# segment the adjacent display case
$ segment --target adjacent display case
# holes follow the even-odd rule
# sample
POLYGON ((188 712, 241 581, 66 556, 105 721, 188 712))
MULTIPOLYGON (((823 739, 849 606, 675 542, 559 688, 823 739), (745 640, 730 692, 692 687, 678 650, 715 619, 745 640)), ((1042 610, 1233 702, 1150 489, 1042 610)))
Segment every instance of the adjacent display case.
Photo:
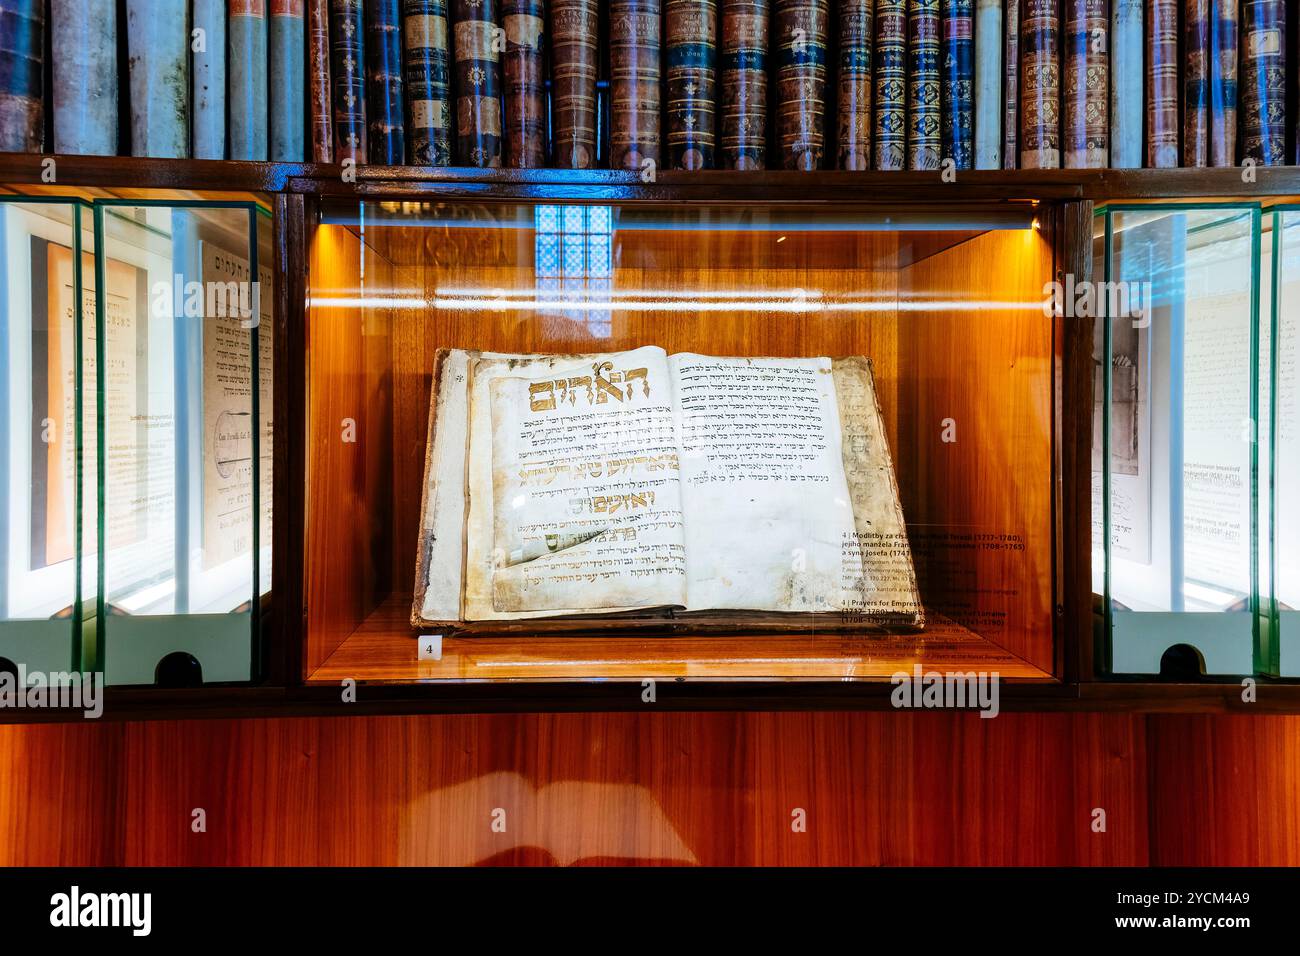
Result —
POLYGON ((1261 593, 1270 612, 1266 622, 1270 662, 1283 677, 1300 677, 1300 502, 1296 502, 1296 491, 1300 486, 1300 207, 1279 204, 1263 219, 1268 231, 1263 247, 1269 259, 1268 281, 1262 284, 1259 375, 1261 388, 1259 436, 1263 444, 1261 481, 1271 493, 1261 496, 1260 528, 1267 545, 1262 551, 1265 560, 1260 573, 1261 593))

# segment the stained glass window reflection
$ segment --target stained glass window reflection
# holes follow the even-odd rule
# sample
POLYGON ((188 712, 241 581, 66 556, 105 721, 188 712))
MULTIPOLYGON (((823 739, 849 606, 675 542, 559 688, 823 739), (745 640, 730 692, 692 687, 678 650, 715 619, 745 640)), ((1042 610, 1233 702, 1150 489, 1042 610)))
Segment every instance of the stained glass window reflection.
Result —
POLYGON ((612 241, 613 225, 612 208, 607 206, 562 205, 540 205, 535 208, 535 271, 537 292, 543 314, 562 316, 584 325, 593 337, 608 338, 611 328, 609 302, 612 280, 612 241))

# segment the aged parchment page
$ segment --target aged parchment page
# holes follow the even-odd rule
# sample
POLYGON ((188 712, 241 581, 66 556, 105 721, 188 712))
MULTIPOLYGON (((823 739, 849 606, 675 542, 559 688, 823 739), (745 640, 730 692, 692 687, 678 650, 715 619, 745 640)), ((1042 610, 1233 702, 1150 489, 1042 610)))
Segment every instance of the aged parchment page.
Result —
POLYGON ((427 621, 457 621, 462 615, 464 536, 467 507, 466 467, 469 403, 468 365, 471 355, 463 350, 450 350, 444 355, 433 403, 428 440, 431 444, 427 469, 420 547, 426 549, 419 560, 427 576, 427 583, 419 608, 419 617, 427 621))

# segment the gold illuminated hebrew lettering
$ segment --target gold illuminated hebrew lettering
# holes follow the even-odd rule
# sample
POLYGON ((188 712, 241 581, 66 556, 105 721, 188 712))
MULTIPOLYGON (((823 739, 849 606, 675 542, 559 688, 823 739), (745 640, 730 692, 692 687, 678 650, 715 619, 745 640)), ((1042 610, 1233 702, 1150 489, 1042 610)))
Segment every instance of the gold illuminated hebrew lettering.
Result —
POLYGON ((553 382, 531 383, 529 387, 530 405, 530 411, 535 412, 539 411, 552 410, 556 407, 553 382))

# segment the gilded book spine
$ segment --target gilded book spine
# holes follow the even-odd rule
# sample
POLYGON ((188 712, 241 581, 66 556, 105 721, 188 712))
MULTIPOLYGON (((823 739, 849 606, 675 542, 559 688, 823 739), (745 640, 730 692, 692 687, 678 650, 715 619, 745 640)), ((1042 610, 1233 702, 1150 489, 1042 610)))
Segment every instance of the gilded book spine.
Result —
POLYGON ((366 35, 365 72, 366 81, 369 160, 372 164, 401 165, 405 160, 403 105, 401 18, 399 0, 363 0, 366 35))
POLYGON ((878 0, 875 20, 875 167, 880 170, 900 170, 906 168, 906 83, 907 67, 906 0, 878 0))
POLYGON ((270 0, 268 27, 269 69, 269 157, 272 161, 299 162, 304 160, 304 131, 305 107, 304 92, 305 56, 305 28, 303 0, 270 0))
POLYGON ((777 48, 777 129, 782 168, 807 171, 820 168, 824 155, 824 120, 829 9, 827 0, 777 0, 773 25, 774 41, 777 48))
POLYGON ((1143 119, 1143 0, 1112 0, 1111 43, 1111 96, 1110 123, 1111 166, 1115 168, 1136 168, 1142 166, 1143 119))
POLYGON ((192 48, 192 157, 200 159, 226 159, 227 109, 226 105, 227 77, 226 0, 192 0, 191 11, 193 29, 202 30, 205 41, 200 50, 192 48))
POLYGON ((334 143, 334 161, 360 163, 368 161, 364 72, 364 32, 361 0, 330 0, 331 61, 334 143))
POLYGON ((1217 167, 1233 166, 1237 159, 1238 63, 1239 25, 1237 0, 1212 0, 1210 24, 1209 109, 1210 135, 1210 164, 1217 167))
POLYGON ((596 101, 598 6, 596 0, 551 0, 551 68, 553 113, 554 163, 561 168, 591 168, 596 162, 596 101))
POLYGON ((659 0, 610 0, 610 116, 611 168, 623 168, 647 172, 658 166, 660 159, 660 33, 661 11, 659 0))
POLYGON ((768 0, 722 0, 722 48, 720 65, 722 96, 720 125, 721 167, 731 169, 763 169, 765 164, 764 152, 766 127, 768 23, 769 7, 768 0))
POLYGON ((1147 167, 1169 168, 1178 166, 1180 153, 1179 144, 1178 86, 1179 80, 1178 55, 1178 0, 1151 0, 1148 6, 1146 92, 1147 126, 1147 167))
POLYGON ((330 96, 329 0, 308 0, 307 15, 308 46, 309 96, 311 114, 310 123, 312 146, 312 161, 320 163, 333 163, 333 133, 330 96))
POLYGON ((1003 39, 1003 0, 975 0, 974 69, 974 164, 976 169, 998 169, 1001 165, 1003 106, 1002 92, 1003 76, 1002 61, 1003 39))
POLYGON ((516 168, 537 168, 545 165, 546 141, 545 95, 543 69, 545 3, 541 0, 504 0, 502 7, 506 46, 504 57, 504 106, 506 118, 506 165, 516 168))
POLYGON ((908 115, 907 120, 908 142, 908 168, 914 170, 937 170, 940 166, 940 71, 939 67, 940 33, 939 0, 908 0, 908 115))
POLYGON ((1004 21, 1004 49, 1003 124, 1002 165, 1004 169, 1013 169, 1017 167, 1019 151, 1019 131, 1020 12, 1021 0, 1007 0, 1004 21))
POLYGON ((1244 156, 1259 165, 1279 165, 1285 162, 1286 47, 1285 6, 1283 0, 1243 0, 1242 48, 1244 80, 1242 95, 1243 120, 1242 147, 1244 156))
POLYGON ((451 99, 451 66, 447 0, 403 0, 403 67, 406 102, 406 126, 405 135, 408 163, 421 166, 449 166, 452 162, 451 99))
POLYGON ((0 125, 0 152, 40 152, 43 147, 44 125, 44 80, 45 8, 43 0, 0 0, 0 125))
POLYGON ((952 160, 956 170, 973 169, 974 51, 974 17, 973 0, 942 0, 942 94, 941 139, 943 157, 952 160))
POLYGON ((500 44, 497 33, 497 0, 452 0, 452 13, 457 101, 457 155, 461 164, 477 167, 500 167, 502 154, 502 115, 500 91, 500 44))
POLYGON ((866 170, 870 168, 872 139, 872 26, 874 0, 841 0, 839 22, 838 127, 838 168, 848 170, 866 170))
POLYGON ((665 11, 665 41, 667 50, 668 148, 671 167, 681 169, 705 169, 714 167, 716 91, 716 3, 712 0, 667 0, 665 11))
POLYGON ((1208 165, 1209 147, 1209 66, 1210 0, 1185 0, 1183 16, 1183 133, 1183 166, 1202 167, 1208 165))
MULTIPOLYGON (((52 64, 53 92, 54 152, 64 154, 116 155, 118 142, 117 27, 115 0, 52 0, 50 25, 52 36, 52 49, 59 51, 52 64)), ((224 44, 218 50, 224 68, 224 44)), ((220 8, 221 0, 209 0, 220 8)))
POLYGON ((1065 23, 1065 44, 1066 50, 1064 108, 1064 160, 1066 168, 1102 168, 1107 167, 1109 130, 1108 105, 1109 20, 1106 0, 1067 0, 1065 23))
POLYGON ((127 20, 129 100, 131 105, 131 155, 167 158, 187 158, 190 150, 189 77, 190 38, 187 27, 187 0, 127 0, 127 20))
POLYGON ((1028 169, 1059 168, 1061 164, 1060 131, 1060 9, 1058 0, 1025 0, 1021 33, 1022 38, 1020 148, 1020 167, 1028 169))
POLYGON ((228 45, 229 157, 238 160, 266 160, 268 147, 267 72, 267 26, 265 0, 229 0, 228 45))

